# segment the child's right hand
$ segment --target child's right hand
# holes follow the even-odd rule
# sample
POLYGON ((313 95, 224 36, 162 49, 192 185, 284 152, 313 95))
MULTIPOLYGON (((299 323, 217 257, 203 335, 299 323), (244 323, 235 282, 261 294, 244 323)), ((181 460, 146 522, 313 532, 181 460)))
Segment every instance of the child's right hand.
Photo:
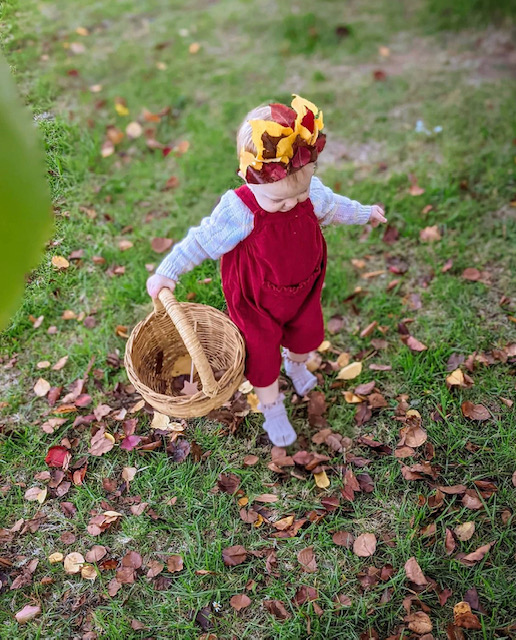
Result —
POLYGON ((162 288, 167 288, 173 293, 176 286, 176 281, 166 277, 158 274, 155 274, 148 278, 146 284, 148 293, 153 299, 157 298, 159 293, 162 288))

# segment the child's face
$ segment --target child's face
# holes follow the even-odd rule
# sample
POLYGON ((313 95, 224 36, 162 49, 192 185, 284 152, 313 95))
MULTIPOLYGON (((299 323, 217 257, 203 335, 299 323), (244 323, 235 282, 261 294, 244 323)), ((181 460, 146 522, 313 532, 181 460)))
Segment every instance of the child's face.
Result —
POLYGON ((273 213, 279 211, 287 211, 293 208, 297 204, 306 200, 309 196, 310 184, 315 168, 315 163, 309 163, 296 172, 295 178, 289 177, 279 181, 271 183, 259 184, 248 184, 260 207, 266 211, 273 213))

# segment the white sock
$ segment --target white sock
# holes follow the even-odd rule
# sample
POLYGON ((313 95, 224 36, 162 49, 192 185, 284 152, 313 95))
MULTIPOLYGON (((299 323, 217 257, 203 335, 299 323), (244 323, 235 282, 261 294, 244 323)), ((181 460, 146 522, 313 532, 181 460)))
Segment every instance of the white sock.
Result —
POLYGON ((263 405, 260 403, 258 407, 265 417, 265 421, 263 427, 267 433, 272 443, 277 446, 285 447, 291 445, 298 437, 289 421, 284 404, 285 395, 281 393, 273 403, 263 405))

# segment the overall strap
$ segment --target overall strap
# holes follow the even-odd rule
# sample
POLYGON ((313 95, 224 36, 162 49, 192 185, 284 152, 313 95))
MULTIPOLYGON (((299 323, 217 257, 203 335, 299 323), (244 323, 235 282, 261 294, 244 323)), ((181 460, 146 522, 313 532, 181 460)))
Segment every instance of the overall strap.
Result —
POLYGON ((255 216, 263 216, 265 212, 258 204, 252 192, 246 184, 245 184, 235 190, 235 193, 252 212, 255 216))

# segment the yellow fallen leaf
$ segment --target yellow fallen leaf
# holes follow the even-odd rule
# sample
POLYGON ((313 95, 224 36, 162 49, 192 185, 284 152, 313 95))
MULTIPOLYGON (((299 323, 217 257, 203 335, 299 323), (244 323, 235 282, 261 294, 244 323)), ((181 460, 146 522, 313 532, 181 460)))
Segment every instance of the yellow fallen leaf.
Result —
POLYGON ((51 365, 52 364, 48 361, 40 361, 42 362, 38 362, 36 366, 37 366, 38 369, 45 369, 50 367, 51 365))
POLYGON ((380 46, 378 50, 381 57, 388 57, 390 54, 390 50, 388 47, 384 46, 380 46))
POLYGON ((120 103, 116 103, 115 105, 115 109, 118 115, 123 117, 129 115, 129 109, 124 105, 120 103))
POLYGON ((282 531, 287 529, 293 524, 295 517, 294 515, 290 515, 274 522, 272 525, 275 529, 280 530, 282 531))
POLYGON ((62 256, 53 256, 51 261, 53 266, 59 269, 65 269, 69 267, 69 261, 65 258, 62 256))
POLYGON ((337 363, 339 367, 345 367, 349 364, 351 357, 350 353, 344 352, 339 355, 339 356, 337 360, 337 363))
POLYGON ((137 469, 133 467, 124 467, 122 471, 122 478, 128 483, 133 480, 137 472, 137 469))
POLYGON ((33 487, 27 490, 24 495, 25 499, 29 501, 37 501, 41 504, 43 503, 46 497, 47 493, 47 488, 33 487))
POLYGON ((249 500, 247 496, 244 496, 240 498, 237 500, 239 506, 242 507, 246 506, 248 504, 249 500))
POLYGON ((348 403, 359 403, 363 402, 363 399, 353 393, 353 392, 349 391, 345 391, 344 393, 345 401, 348 403))
POLYGON ((319 346, 317 349, 317 351, 321 352, 321 353, 326 351, 331 348, 331 344, 330 341, 326 340, 324 340, 319 346))
POLYGON ((61 317, 63 318, 61 319, 68 320, 75 319, 77 316, 74 311, 68 309, 64 311, 61 317))
POLYGON ((81 578, 93 581, 97 578, 97 572, 94 566, 90 564, 87 564, 82 566, 81 571, 81 578))
POLYGON ((263 524, 264 520, 260 513, 257 516, 257 520, 255 521, 253 526, 256 528, 258 528, 263 524))
POLYGON ((54 564, 62 562, 64 557, 62 553, 58 552, 54 552, 56 553, 52 553, 48 558, 48 561, 52 564, 54 564))
POLYGON ((407 411, 406 414, 407 417, 414 416, 421 419, 421 415, 418 411, 414 409, 411 409, 407 411))
POLYGON ((450 386, 462 386, 464 383, 464 375, 461 369, 459 368, 452 372, 447 376, 446 381, 450 386))
POLYGON ((348 365, 342 368, 338 374, 336 379, 346 380, 350 380, 355 378, 359 376, 362 371, 362 362, 353 362, 348 365))
POLYGON ((78 27, 77 26, 76 31, 77 34, 85 37, 89 35, 89 30, 86 28, 82 27, 78 27))
POLYGON ((249 393, 246 398, 252 412, 256 413, 260 412, 258 408, 259 401, 258 396, 254 393, 249 393))
POLYGON ((104 437, 114 444, 115 442, 115 438, 111 434, 106 432, 105 434, 104 432, 104 437))
POLYGON ((167 69, 167 64, 161 61, 157 61, 159 62, 156 62, 156 68, 163 71, 167 69))
POLYGON ((315 474, 314 473, 314 477, 316 485, 320 488, 326 488, 330 485, 330 481, 327 476, 326 472, 324 470, 319 473, 315 474))
POLYGON ((191 54, 195 54, 200 50, 201 46, 199 43, 195 42, 193 43, 191 43, 189 47, 189 51, 191 54))
POLYGON ((174 377, 181 375, 189 375, 191 371, 192 362, 191 358, 189 354, 184 354, 186 355, 181 356, 175 361, 170 375, 174 377))

